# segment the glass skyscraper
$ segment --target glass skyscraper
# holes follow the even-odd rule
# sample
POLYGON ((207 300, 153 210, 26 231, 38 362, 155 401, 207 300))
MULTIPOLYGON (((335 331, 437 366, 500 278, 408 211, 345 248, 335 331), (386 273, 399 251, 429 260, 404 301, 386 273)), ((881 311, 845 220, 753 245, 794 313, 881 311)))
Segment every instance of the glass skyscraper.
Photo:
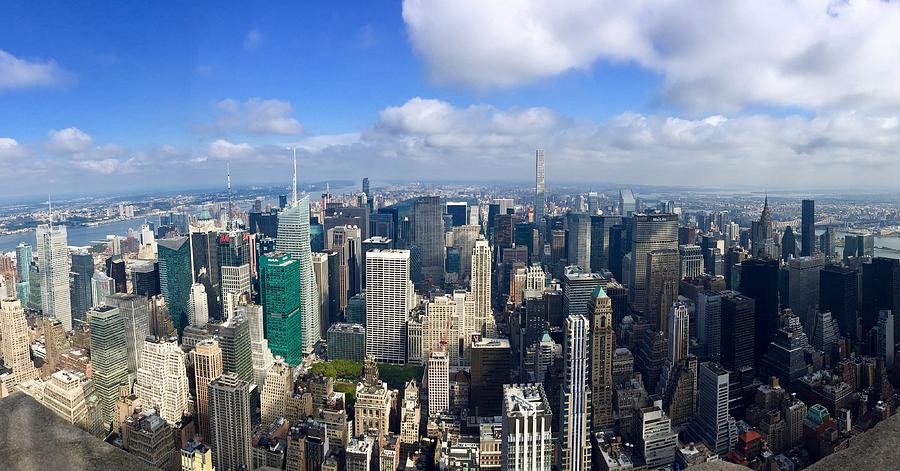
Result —
POLYGON ((177 331, 180 336, 188 323, 190 288, 192 284, 191 253, 190 245, 187 237, 177 237, 157 240, 160 278, 160 289, 166 301, 170 316, 177 331))
POLYGON ((278 233, 276 241, 276 247, 277 251, 288 254, 299 262, 300 278, 299 291, 300 309, 302 324, 302 345, 304 353, 311 352, 320 339, 320 323, 318 294, 312 262, 310 239, 310 226, 309 197, 305 196, 283 210, 279 217, 278 233))
POLYGON ((85 313, 93 306, 92 297, 92 281, 94 273, 94 263, 93 256, 88 253, 74 253, 71 258, 71 273, 72 277, 71 302, 73 324, 83 323, 85 317, 85 313))
POLYGON ((300 287, 300 264, 289 255, 276 252, 261 256, 259 262, 259 270, 261 301, 264 311, 266 337, 273 355, 280 356, 291 366, 297 366, 302 358, 303 336, 307 333, 302 330, 300 287))

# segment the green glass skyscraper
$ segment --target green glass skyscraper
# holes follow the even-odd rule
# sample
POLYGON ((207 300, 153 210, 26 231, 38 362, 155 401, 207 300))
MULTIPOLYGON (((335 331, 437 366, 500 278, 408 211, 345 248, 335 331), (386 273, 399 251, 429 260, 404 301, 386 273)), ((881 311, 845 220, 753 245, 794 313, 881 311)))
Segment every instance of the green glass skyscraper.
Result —
POLYGON ((193 282, 191 263, 191 249, 187 237, 176 237, 157 240, 160 278, 160 287, 174 325, 180 337, 188 322, 190 289, 193 282))
POLYGON ((297 366, 302 358, 303 348, 302 336, 304 335, 300 310, 301 303, 300 296, 300 262, 287 253, 275 252, 259 257, 259 280, 262 304, 264 311, 266 337, 273 355, 282 356, 290 366, 297 366))

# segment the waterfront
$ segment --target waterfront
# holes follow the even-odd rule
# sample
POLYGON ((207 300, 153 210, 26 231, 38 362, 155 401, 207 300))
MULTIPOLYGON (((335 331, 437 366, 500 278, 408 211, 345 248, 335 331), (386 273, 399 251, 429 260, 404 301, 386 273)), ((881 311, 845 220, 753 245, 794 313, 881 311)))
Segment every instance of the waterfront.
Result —
MULTIPOLYGON (((67 228, 68 246, 89 246, 96 242, 105 241, 107 235, 127 236, 130 227, 137 233, 144 222, 144 217, 131 219, 119 220, 95 226, 80 226, 67 228)), ((34 247, 36 245, 35 230, 0 236, 0 253, 12 252, 19 243, 24 242, 34 247)), ((158 216, 151 216, 148 221, 158 224, 158 216)))

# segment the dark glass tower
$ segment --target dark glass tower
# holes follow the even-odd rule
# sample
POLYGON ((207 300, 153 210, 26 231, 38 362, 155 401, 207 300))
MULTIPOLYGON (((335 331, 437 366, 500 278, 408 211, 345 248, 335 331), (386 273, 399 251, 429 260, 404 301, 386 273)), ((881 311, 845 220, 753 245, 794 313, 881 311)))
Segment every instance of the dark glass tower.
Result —
POLYGON ((73 281, 72 285, 71 300, 72 317, 73 325, 83 323, 86 313, 92 306, 92 278, 94 274, 94 267, 93 256, 88 253, 73 253, 71 257, 71 272, 73 281))
POLYGON ((107 259, 105 264, 106 268, 106 274, 115 281, 115 289, 117 293, 127 293, 126 274, 126 268, 125 261, 120 258, 112 257, 107 259))
MULTIPOLYGON (((755 328, 755 350, 756 356, 755 365, 759 365, 779 325, 779 261, 771 259, 749 259, 741 263, 740 293, 754 301, 756 317, 755 328)), ((733 330, 725 329, 726 333, 733 330)), ((754 366, 741 364, 740 366, 754 366)))
MULTIPOLYGON (((879 310, 891 310, 895 313, 900 312, 900 260, 881 257, 876 257, 869 263, 864 263, 862 271, 862 292, 861 335, 866 335, 872 327, 876 324, 879 310)), ((898 320, 899 316, 895 315, 895 332, 898 331, 898 320)))
MULTIPOLYGON (((721 336, 720 356, 723 366, 733 371, 745 367, 754 368, 755 346, 760 343, 755 341, 756 321, 755 303, 753 299, 740 294, 730 294, 723 297, 722 302, 722 331, 730 334, 721 336)), ((768 343, 762 348, 765 353, 768 343)))
POLYGON ((814 200, 802 200, 801 231, 801 256, 809 256, 816 252, 815 242, 816 240, 815 229, 815 205, 814 200))
POLYGON ((440 198, 436 196, 419 197, 412 206, 412 240, 421 250, 421 268, 423 277, 438 285, 443 284, 444 266, 444 250, 443 209, 440 198))
POLYGON ((830 311, 833 318, 837 320, 840 329, 841 335, 851 339, 857 339, 856 331, 858 314, 858 270, 837 265, 826 265, 819 273, 820 288, 819 293, 819 310, 824 311, 830 311))

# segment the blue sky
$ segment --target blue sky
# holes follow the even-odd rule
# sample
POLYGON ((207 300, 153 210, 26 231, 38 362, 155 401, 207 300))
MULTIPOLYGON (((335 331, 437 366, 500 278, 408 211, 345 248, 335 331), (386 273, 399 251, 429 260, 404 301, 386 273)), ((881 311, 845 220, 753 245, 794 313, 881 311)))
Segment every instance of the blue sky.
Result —
POLYGON ((896 165, 898 92, 884 84, 900 78, 900 7, 878 2, 825 5, 814 2, 774 1, 749 15, 744 2, 725 2, 712 9, 697 1, 636 1, 627 5, 601 0, 582 0, 563 5, 548 1, 408 0, 404 2, 205 2, 5 2, 0 8, 0 171, 13 173, 12 194, 29 194, 36 183, 49 181, 65 190, 88 191, 95 185, 126 189, 142 183, 175 187, 197 185, 231 161, 237 182, 264 183, 279 179, 287 144, 299 146, 306 178, 441 179, 530 179, 530 151, 538 146, 547 148, 549 180, 591 182, 842 186, 850 175, 885 187, 894 184, 883 175, 896 165), (733 165, 748 167, 738 179, 733 165))

